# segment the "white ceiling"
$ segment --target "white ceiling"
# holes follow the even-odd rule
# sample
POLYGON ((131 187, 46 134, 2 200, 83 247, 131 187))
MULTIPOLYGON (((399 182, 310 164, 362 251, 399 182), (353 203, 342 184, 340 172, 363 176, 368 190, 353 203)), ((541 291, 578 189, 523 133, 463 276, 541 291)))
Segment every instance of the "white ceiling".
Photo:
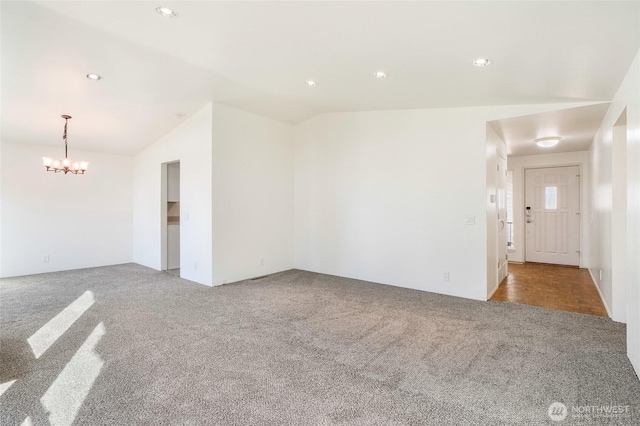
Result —
POLYGON ((180 14, 176 19, 163 18, 154 11, 159 2, 118 1, 24 2, 2 2, 2 140, 59 144, 63 122, 59 115, 72 114, 69 140, 72 148, 132 155, 165 134, 186 117, 211 100, 294 124, 324 112, 611 100, 640 46, 640 3, 603 1, 539 2, 505 1, 370 2, 162 1, 180 14), (472 67, 471 60, 486 55, 494 62, 487 68, 472 67), (83 78, 89 71, 103 75, 103 81, 95 83, 83 78), (380 69, 389 73, 387 79, 375 79, 371 74, 380 69), (309 78, 318 81, 313 89, 303 83, 309 78))
POLYGON ((560 110, 524 116, 503 119, 490 122, 491 126, 501 135, 506 142, 508 155, 513 156, 532 155, 565 152, 583 151, 588 149, 609 106, 609 102, 594 105, 560 110), (562 138, 558 145, 548 148, 543 148, 536 145, 535 139, 553 136, 558 136, 562 138))

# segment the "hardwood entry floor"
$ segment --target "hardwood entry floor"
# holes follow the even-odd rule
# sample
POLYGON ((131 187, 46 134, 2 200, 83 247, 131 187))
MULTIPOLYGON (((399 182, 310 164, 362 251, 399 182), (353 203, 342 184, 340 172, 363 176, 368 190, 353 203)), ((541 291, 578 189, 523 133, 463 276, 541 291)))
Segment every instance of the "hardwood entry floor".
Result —
POLYGON ((559 265, 532 263, 518 264, 508 263, 509 275, 500 285, 498 289, 491 298, 491 300, 517 303, 573 312, 607 317, 608 316, 593 282, 587 270, 578 268, 559 265))

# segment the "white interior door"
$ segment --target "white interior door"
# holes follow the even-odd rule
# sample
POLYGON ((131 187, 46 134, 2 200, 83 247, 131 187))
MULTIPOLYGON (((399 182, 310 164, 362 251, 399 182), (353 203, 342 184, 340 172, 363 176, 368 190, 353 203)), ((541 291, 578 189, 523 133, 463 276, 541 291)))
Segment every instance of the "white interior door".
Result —
POLYGON ((498 167, 497 168, 497 227, 498 233, 497 238, 498 256, 498 283, 501 283, 503 279, 507 276, 508 271, 507 254, 507 246, 508 242, 507 233, 507 217, 506 194, 506 184, 507 162, 506 155, 498 151, 497 154, 498 167))
POLYGON ((526 251, 525 260, 529 262, 535 262, 579 266, 580 260, 580 170, 577 165, 567 167, 560 167, 529 169, 525 170, 525 205, 526 251))

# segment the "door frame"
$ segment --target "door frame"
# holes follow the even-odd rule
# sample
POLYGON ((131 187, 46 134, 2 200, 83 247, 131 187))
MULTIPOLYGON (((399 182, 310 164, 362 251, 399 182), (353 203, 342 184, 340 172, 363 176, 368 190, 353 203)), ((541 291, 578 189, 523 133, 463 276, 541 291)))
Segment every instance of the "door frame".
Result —
POLYGON ((500 150, 496 150, 496 160, 498 164, 496 175, 496 209, 498 220, 500 217, 500 203, 504 202, 504 211, 505 215, 502 221, 503 226, 500 230, 497 226, 496 243, 498 264, 497 275, 498 288, 508 276, 508 254, 509 252, 507 244, 508 239, 507 234, 507 184, 508 160, 508 155, 506 151, 500 153, 500 150), (501 261, 504 269, 504 275, 499 274, 503 268, 499 266, 501 261), (500 157, 503 161, 504 169, 500 169, 500 157), (504 187, 500 188, 500 182, 502 178, 504 182, 504 187), (502 200, 500 200, 500 189, 503 189, 502 200), (502 245, 504 252, 504 258, 502 257, 501 248, 502 245), (504 234, 501 241, 500 234, 502 230, 504 234))
POLYGON ((580 209, 579 232, 579 246, 580 258, 578 268, 587 268, 584 253, 584 228, 583 223, 585 215, 584 200, 584 165, 581 163, 568 163, 566 164, 543 165, 527 166, 522 168, 522 179, 521 183, 522 199, 521 236, 522 234, 522 259, 523 263, 526 263, 527 246, 526 235, 526 170, 571 167, 578 167, 580 175, 579 184, 579 203, 580 209))
POLYGON ((160 200, 160 261, 160 271, 168 271, 168 218, 167 212, 168 190, 168 165, 174 163, 179 163, 180 159, 164 162, 160 164, 161 181, 160 200))
POLYGON ((161 187, 160 206, 159 206, 161 218, 160 223, 160 231, 161 271, 167 271, 168 259, 167 237, 168 233, 167 201, 168 197, 167 193, 168 189, 168 166, 169 162, 161 163, 161 187))

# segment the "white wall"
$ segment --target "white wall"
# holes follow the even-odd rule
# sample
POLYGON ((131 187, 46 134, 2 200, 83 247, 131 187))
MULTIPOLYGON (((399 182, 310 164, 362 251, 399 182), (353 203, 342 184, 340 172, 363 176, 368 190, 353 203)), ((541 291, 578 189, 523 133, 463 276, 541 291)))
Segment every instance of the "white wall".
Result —
MULTIPOLYGON (((627 308, 627 335, 628 355, 635 369, 636 374, 640 375, 640 166, 640 104, 640 51, 636 57, 616 97, 612 108, 620 109, 622 104, 627 106, 627 241, 627 274, 626 278, 628 303, 627 308)), ((613 116, 618 111, 613 110, 613 116)))
POLYGON ((589 269, 601 293, 608 312, 614 321, 627 322, 626 267, 627 236, 626 231, 626 216, 627 179, 626 146, 621 148, 620 143, 626 144, 626 135, 620 134, 627 129, 614 126, 623 111, 619 111, 617 116, 613 116, 616 110, 610 108, 596 136, 589 152, 591 165, 593 169, 593 192, 592 196, 593 206, 592 229, 593 234, 592 255, 589 269))
POLYGON ((586 268, 590 258, 589 251, 590 228, 589 223, 590 205, 589 201, 590 183, 587 151, 573 152, 524 156, 509 156, 507 165, 508 169, 513 171, 513 231, 514 247, 509 250, 508 255, 509 261, 518 262, 524 262, 525 247, 524 196, 525 187, 524 176, 525 169, 532 168, 577 165, 581 166, 581 237, 580 244, 581 250, 580 267, 586 268))
MULTIPOLYGON (((2 267, 3 263, 2 248, 2 240, 3 240, 2 236, 3 232, 2 233, 2 228, 3 220, 2 222, 3 200, 3 181, 2 177, 3 173, 2 172, 3 168, 2 165, 3 157, 2 152, 3 154, 3 148, 4 144, 0 142, 0 277, 4 276, 2 267)), ((0 135, 2 134, 0 128, 0 135)))
POLYGON ((59 158, 63 153, 63 146, 50 146, 2 142, 1 174, 2 220, 0 225, 2 253, 0 276, 6 277, 132 262, 132 181, 133 163, 132 158, 77 150, 70 146, 70 158, 90 161, 89 168, 85 175, 77 175, 47 172, 42 165, 42 156, 59 158), (43 255, 49 255, 49 262, 43 263, 43 255))
POLYGON ((612 200, 611 223, 611 296, 612 317, 615 321, 626 322, 627 314, 627 296, 626 291, 627 257, 627 230, 627 191, 626 120, 626 111, 613 129, 612 152, 612 163, 611 190, 612 200), (621 120, 625 124, 619 125, 621 120))
MULTIPOLYGON (((625 251, 627 256, 626 277, 626 295, 627 345, 628 355, 637 373, 640 374, 640 166, 640 53, 639 51, 609 109, 593 142, 590 152, 590 158, 593 171, 592 175, 593 189, 592 203, 593 213, 591 270, 596 278, 601 269, 603 273, 603 281, 599 283, 604 292, 615 296, 616 282, 611 282, 611 248, 614 241, 612 237, 611 220, 617 213, 613 211, 612 186, 612 169, 617 166, 612 163, 613 127, 626 107, 627 131, 627 207, 627 235, 625 251)), ((618 304, 613 302, 613 319, 619 318, 615 308, 618 304)))
POLYGON ((167 208, 163 206, 161 164, 179 160, 181 164, 180 187, 181 215, 180 262, 181 276, 186 279, 207 285, 212 285, 212 142, 212 104, 210 103, 162 138, 134 157, 134 202, 133 259, 137 263, 159 270, 162 265, 161 228, 162 214, 167 208))
POLYGON ((486 167, 486 121, 577 106, 553 104, 492 107, 458 108, 323 114, 299 125, 295 130, 295 268, 483 300, 487 298, 486 167), (475 225, 464 225, 467 214, 475 216, 475 225), (450 282, 442 281, 443 271, 450 271, 450 282))
POLYGON ((213 110, 213 280, 214 285, 260 276, 293 268, 293 127, 259 116, 214 103, 213 110))
POLYGON ((160 270, 163 263, 161 255, 162 189, 161 163, 180 160, 180 231, 180 270, 183 278, 208 285, 217 285, 293 268, 293 130, 291 126, 214 103, 210 103, 167 135, 135 157, 134 210, 134 260, 138 263, 160 270))

